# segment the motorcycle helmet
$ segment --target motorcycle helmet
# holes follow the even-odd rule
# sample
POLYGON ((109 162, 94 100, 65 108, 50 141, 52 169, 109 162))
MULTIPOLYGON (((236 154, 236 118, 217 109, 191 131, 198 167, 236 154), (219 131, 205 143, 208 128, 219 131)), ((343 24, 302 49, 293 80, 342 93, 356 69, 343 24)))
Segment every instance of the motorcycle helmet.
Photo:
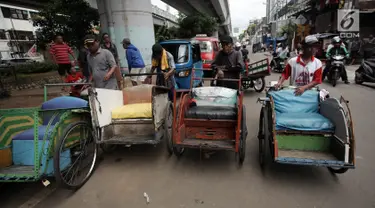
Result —
POLYGON ((339 36, 335 36, 332 40, 332 43, 341 43, 341 40, 339 36))

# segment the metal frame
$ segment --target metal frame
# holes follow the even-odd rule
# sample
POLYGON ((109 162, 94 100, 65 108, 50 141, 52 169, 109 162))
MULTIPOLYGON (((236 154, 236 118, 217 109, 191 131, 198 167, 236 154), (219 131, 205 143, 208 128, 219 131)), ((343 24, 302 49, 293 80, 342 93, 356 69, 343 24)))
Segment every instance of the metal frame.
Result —
MULTIPOLYGON (((172 132, 173 144, 176 147, 184 147, 204 149, 227 150, 233 151, 239 154, 240 143, 240 139, 247 139, 245 138, 241 138, 241 132, 243 100, 243 91, 241 90, 242 74, 239 79, 219 79, 223 81, 237 81, 239 87, 237 97, 237 107, 238 111, 236 120, 215 120, 201 119, 185 118, 185 111, 189 108, 188 104, 191 96, 192 88, 188 90, 178 90, 174 92, 173 111, 173 134, 172 132), (200 137, 202 137, 197 139, 193 138, 189 138, 190 142, 186 142, 182 141, 182 138, 187 131, 191 131, 200 137), (234 136, 233 140, 228 140, 223 134, 227 136, 233 133, 234 130, 234 136), (179 105, 177 105, 177 93, 181 93, 180 96, 179 105), (215 128, 226 127, 231 126, 225 130, 213 129, 215 128), (194 126, 194 130, 189 130, 188 126, 194 126), (209 131, 209 135, 203 135, 204 133, 209 131), (230 132, 227 131, 231 128, 230 132)), ((201 80, 209 80, 207 81, 217 80, 214 78, 193 78, 192 80, 198 79, 201 80)), ((202 69, 193 69, 196 70, 204 70, 202 69)))
MULTIPOLYGON (((264 139, 268 139, 270 143, 271 152, 273 161, 279 163, 298 165, 305 165, 322 166, 331 168, 355 169, 355 141, 353 128, 353 124, 351 115, 347 100, 342 97, 340 98, 340 102, 345 104, 346 108, 344 110, 346 118, 348 122, 349 136, 350 145, 349 155, 350 157, 349 164, 347 164, 342 161, 336 160, 338 161, 328 160, 323 161, 318 161, 311 159, 294 158, 294 160, 286 160, 282 158, 278 158, 278 146, 276 138, 276 134, 282 134, 305 135, 317 135, 315 134, 326 135, 328 132, 318 131, 319 132, 296 131, 276 130, 276 116, 274 108, 274 102, 271 96, 269 96, 267 90, 267 97, 258 99, 258 102, 261 102, 263 106, 261 110, 265 109, 264 110, 271 113, 271 115, 265 115, 264 122, 266 122, 272 126, 272 132, 263 132, 264 135, 269 135, 269 138, 262 138, 264 139)), ((264 130, 269 131, 270 128, 264 130)))

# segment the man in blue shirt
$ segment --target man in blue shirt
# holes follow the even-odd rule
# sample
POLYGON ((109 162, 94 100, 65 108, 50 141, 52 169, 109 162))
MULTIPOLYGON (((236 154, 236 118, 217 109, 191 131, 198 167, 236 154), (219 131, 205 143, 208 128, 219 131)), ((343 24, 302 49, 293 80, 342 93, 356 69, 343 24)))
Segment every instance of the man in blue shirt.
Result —
MULTIPOLYGON (((126 57, 128 65, 129 73, 134 74, 139 74, 146 73, 146 70, 144 62, 140 52, 132 43, 131 45, 130 39, 126 38, 124 38, 122 42, 124 49, 126 49, 126 57)), ((148 76, 142 75, 144 76, 132 76, 131 78, 133 86, 135 86, 140 83, 144 82, 147 77, 148 76)))

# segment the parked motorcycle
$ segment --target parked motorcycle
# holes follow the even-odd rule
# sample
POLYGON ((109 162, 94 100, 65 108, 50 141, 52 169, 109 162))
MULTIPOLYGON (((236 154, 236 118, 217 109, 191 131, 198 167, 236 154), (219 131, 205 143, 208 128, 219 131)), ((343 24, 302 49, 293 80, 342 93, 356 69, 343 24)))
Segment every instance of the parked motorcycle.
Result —
POLYGON ((342 76, 343 70, 345 70, 344 59, 345 61, 345 56, 341 55, 334 55, 332 58, 331 66, 327 75, 328 80, 331 82, 333 87, 335 87, 337 83, 337 82, 342 76))
POLYGON ((363 59, 360 66, 355 72, 355 83, 357 84, 361 84, 364 82, 368 82, 375 83, 375 50, 374 48, 375 44, 366 48, 368 49, 364 51, 363 59))

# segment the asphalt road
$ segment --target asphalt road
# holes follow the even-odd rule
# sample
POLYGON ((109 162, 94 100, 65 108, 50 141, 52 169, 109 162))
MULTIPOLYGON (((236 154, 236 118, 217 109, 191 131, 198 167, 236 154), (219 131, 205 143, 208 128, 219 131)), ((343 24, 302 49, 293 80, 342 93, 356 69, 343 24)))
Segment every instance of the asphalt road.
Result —
MULTIPOLYGON (((263 173, 258 165, 258 145, 257 136, 260 104, 256 103, 258 97, 264 96, 264 93, 257 93, 250 89, 246 92, 245 103, 247 110, 248 139, 246 160, 241 168, 237 165, 234 153, 228 152, 218 152, 207 159, 203 157, 196 151, 187 151, 179 161, 175 156, 168 157, 163 143, 155 147, 142 146, 120 149, 112 154, 105 155, 91 179, 79 190, 75 192, 54 188, 55 183, 46 188, 42 188, 41 183, 21 185, 7 184, 0 188, 1 207, 27 207, 48 208, 52 207, 67 208, 75 207, 140 208, 144 207, 165 208, 209 207, 264 208, 274 207, 289 208, 349 208, 356 207, 360 208, 375 207, 375 183, 374 179, 375 171, 375 141, 373 136, 375 112, 374 108, 375 98, 375 85, 363 86, 355 85, 353 80, 355 67, 348 67, 348 75, 352 84, 346 85, 340 81, 335 88, 324 82, 320 87, 328 90, 333 97, 342 95, 349 100, 354 122, 355 134, 357 142, 356 152, 357 166, 355 170, 350 170, 342 175, 333 175, 325 168, 270 164, 263 173), (145 191, 151 200, 147 205, 144 196, 145 191)), ((259 60, 265 57, 263 53, 251 54, 251 61, 259 60)), ((266 81, 278 80, 279 74, 272 74, 266 81)))

